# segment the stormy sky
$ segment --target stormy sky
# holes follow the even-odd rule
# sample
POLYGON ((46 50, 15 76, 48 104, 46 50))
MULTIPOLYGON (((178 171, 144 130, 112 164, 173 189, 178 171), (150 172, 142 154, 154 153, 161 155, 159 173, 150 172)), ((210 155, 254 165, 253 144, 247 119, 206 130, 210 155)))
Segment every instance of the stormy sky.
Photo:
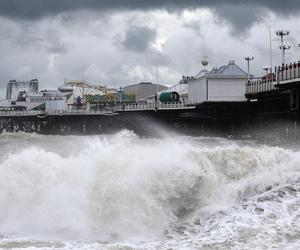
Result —
POLYGON ((274 65, 280 64, 279 42, 275 40, 274 30, 285 29, 291 30, 288 42, 292 47, 287 56, 287 61, 300 60, 300 17, 300 2, 295 0, 244 1, 232 0, 127 0, 0 0, 0 68, 1 94, 3 92, 9 79, 25 80, 37 77, 42 88, 55 88, 63 84, 64 79, 83 79, 83 70, 86 81, 98 83, 99 79, 106 86, 117 87, 142 81, 156 82, 156 66, 158 70, 159 83, 170 85, 177 83, 182 75, 194 75, 201 70, 201 61, 204 56, 209 57, 209 67, 225 65, 232 60, 246 70, 245 55, 254 55, 255 59, 251 64, 252 73, 258 76, 263 73, 262 67, 270 64, 269 37, 269 28, 272 32, 272 56, 274 65))

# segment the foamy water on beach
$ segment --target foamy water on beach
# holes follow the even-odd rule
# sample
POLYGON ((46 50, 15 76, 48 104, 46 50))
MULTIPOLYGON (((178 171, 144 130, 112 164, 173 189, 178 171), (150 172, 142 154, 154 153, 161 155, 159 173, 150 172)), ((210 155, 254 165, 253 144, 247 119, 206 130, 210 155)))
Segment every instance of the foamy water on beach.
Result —
POLYGON ((50 136, 31 134, 0 134, 0 248, 31 249, 233 249, 271 248, 278 249, 300 249, 300 150, 259 145, 251 141, 236 141, 219 138, 191 137, 175 135, 163 136, 159 138, 142 138, 129 131, 125 130, 113 135, 85 136, 50 136))

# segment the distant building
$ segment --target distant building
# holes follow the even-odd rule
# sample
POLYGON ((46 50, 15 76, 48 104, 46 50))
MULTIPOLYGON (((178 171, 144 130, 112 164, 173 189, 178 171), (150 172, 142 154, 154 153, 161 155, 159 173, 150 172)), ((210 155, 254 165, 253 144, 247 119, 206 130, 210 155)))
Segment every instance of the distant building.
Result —
POLYGON ((150 82, 140 82, 142 83, 130 85, 123 87, 122 91, 123 89, 124 94, 129 95, 133 95, 135 98, 135 102, 141 102, 145 101, 146 102, 149 96, 153 96, 158 92, 164 90, 168 89, 167 88, 166 86, 158 84, 154 84, 150 82))
POLYGON ((21 81, 11 80, 8 82, 6 95, 6 99, 9 100, 24 100, 25 96, 27 95, 38 94, 39 90, 39 83, 37 79, 33 79, 29 81, 21 81))
POLYGON ((67 110, 66 96, 67 92, 62 92, 58 90, 43 90, 39 92, 39 83, 37 79, 34 79, 30 81, 21 81, 11 80, 8 82, 6 96, 6 100, 0 100, 0 110, 15 110, 19 111, 24 110, 36 110, 50 112, 60 110, 58 111, 67 110))
MULTIPOLYGON (((165 99, 167 99, 166 103, 167 102, 179 102, 184 104, 188 104, 188 81, 194 79, 194 77, 192 76, 182 76, 182 78, 179 82, 179 83, 166 88, 166 89, 163 90, 158 92, 158 99, 160 102, 164 102, 165 99), (167 100, 169 99, 167 98, 160 98, 167 95, 168 92, 168 96, 169 95, 173 93, 173 97, 174 97, 174 95, 178 96, 178 98, 170 98, 173 100, 167 100)), ((148 102, 152 102, 151 103, 155 102, 155 95, 153 95, 148 97, 148 102)))
POLYGON ((192 104, 200 103, 208 101, 245 101, 246 99, 244 95, 245 93, 245 84, 247 80, 247 73, 238 66, 236 65, 234 61, 230 61, 227 65, 222 66, 218 68, 214 68, 210 71, 203 70, 197 74, 194 78, 190 78, 188 81, 188 93, 189 103, 192 104))
MULTIPOLYGON (((188 104, 188 82, 187 77, 183 76, 182 80, 177 84, 173 85, 169 87, 165 90, 159 92, 158 96, 160 97, 162 93, 177 93, 179 97, 179 99, 178 101, 185 104, 188 104)), ((153 97, 151 97, 148 99, 152 101, 154 100, 153 97)))

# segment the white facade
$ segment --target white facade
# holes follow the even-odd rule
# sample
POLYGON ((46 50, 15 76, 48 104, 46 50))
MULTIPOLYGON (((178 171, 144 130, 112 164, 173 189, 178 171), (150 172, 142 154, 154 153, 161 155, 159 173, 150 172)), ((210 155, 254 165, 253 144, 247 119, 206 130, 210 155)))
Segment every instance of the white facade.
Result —
POLYGON ((0 110, 28 110, 26 111, 35 110, 43 110, 47 112, 67 111, 67 106, 66 97, 58 91, 56 90, 44 90, 38 94, 30 95, 26 95, 25 99, 21 101, 9 100, 1 100, 0 103, 0 110))
POLYGON ((210 101, 226 102, 227 101, 246 101, 245 95, 245 83, 247 79, 247 73, 245 72, 236 65, 231 60, 228 65, 213 69, 213 70, 207 73, 195 78, 188 81, 188 88, 189 104, 195 104, 210 101))
POLYGON ((208 101, 207 94, 207 79, 205 78, 201 78, 203 79, 195 79, 189 82, 188 85, 188 90, 189 104, 202 103, 200 102, 208 101))
POLYGON ((150 96, 155 96, 156 92, 162 91, 167 89, 167 87, 163 85, 150 83, 151 82, 140 82, 142 83, 132 85, 124 86, 123 88, 124 94, 128 94, 133 95, 135 96, 135 100, 136 102, 143 101, 147 101, 150 96))
POLYGON ((66 111, 67 109, 67 104, 65 98, 64 99, 58 100, 47 100, 45 103, 45 111, 48 112, 62 111, 66 111))

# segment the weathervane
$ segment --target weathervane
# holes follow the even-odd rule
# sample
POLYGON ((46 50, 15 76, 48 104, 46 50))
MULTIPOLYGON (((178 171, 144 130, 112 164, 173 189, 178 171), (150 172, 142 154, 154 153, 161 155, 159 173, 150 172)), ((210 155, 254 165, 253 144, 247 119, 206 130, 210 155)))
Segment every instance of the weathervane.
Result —
POLYGON ((208 57, 206 56, 204 56, 201 62, 202 66, 203 66, 204 70, 206 70, 206 66, 207 66, 209 62, 208 61, 208 57))

